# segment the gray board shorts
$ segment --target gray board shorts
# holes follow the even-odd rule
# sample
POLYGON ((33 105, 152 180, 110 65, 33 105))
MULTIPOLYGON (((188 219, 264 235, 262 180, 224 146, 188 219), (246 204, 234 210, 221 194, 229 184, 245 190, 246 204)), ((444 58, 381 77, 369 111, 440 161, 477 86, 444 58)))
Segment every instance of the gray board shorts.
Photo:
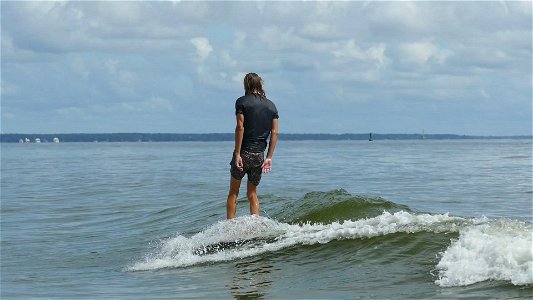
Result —
POLYGON ((235 156, 233 153, 233 157, 230 163, 231 167, 230 172, 232 177, 238 180, 242 180, 245 174, 248 174, 248 181, 249 181, 256 186, 258 186, 260 182, 262 174, 262 165, 264 161, 264 152, 250 152, 241 150, 241 156, 243 163, 243 171, 240 171, 235 165, 235 156))

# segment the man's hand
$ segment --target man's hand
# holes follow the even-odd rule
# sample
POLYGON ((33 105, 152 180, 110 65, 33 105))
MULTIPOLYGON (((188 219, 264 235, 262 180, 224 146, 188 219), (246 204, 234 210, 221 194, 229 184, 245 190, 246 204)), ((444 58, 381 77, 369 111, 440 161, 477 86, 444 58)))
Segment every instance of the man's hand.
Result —
POLYGON ((262 172, 265 173, 269 173, 271 171, 272 167, 272 159, 268 158, 266 159, 265 159, 262 165, 262 172))
POLYGON ((243 171, 243 162, 241 157, 240 154, 235 154, 235 165, 239 171, 243 171))

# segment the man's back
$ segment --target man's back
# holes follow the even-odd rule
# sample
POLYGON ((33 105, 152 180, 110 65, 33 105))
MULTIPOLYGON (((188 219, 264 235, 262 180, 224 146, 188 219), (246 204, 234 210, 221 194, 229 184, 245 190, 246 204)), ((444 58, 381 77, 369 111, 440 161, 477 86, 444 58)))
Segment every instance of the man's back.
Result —
POLYGON ((272 120, 279 117, 276 107, 273 102, 265 97, 263 97, 251 94, 248 94, 238 98, 235 105, 237 114, 242 113, 244 116, 244 131, 242 149, 251 152, 263 152, 266 148, 267 144, 267 140, 270 134, 272 127, 272 120))

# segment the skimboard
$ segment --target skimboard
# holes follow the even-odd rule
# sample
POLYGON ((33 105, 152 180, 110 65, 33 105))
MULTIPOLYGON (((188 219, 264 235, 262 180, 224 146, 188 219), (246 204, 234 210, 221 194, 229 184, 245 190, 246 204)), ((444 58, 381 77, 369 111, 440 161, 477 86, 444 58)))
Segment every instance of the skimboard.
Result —
POLYGON ((193 254, 199 256, 213 254, 224 251, 231 250, 244 247, 251 248, 262 245, 272 241, 276 238, 269 238, 267 239, 259 237, 258 238, 238 240, 234 241, 224 241, 220 242, 199 247, 194 250, 193 254))

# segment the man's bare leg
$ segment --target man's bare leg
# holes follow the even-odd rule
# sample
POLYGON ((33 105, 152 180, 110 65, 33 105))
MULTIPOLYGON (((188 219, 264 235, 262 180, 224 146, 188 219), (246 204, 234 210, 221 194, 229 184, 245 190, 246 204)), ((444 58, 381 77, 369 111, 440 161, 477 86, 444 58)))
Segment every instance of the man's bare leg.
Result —
POLYGON ((249 181, 247 183, 247 197, 249 201, 250 207, 250 214, 259 216, 260 205, 259 202, 257 195, 257 187, 249 181))
POLYGON ((235 218, 236 212, 236 204, 239 193, 239 192, 241 181, 236 179, 232 176, 229 177, 231 177, 230 182, 230 186, 227 201, 227 219, 231 219, 235 218))

